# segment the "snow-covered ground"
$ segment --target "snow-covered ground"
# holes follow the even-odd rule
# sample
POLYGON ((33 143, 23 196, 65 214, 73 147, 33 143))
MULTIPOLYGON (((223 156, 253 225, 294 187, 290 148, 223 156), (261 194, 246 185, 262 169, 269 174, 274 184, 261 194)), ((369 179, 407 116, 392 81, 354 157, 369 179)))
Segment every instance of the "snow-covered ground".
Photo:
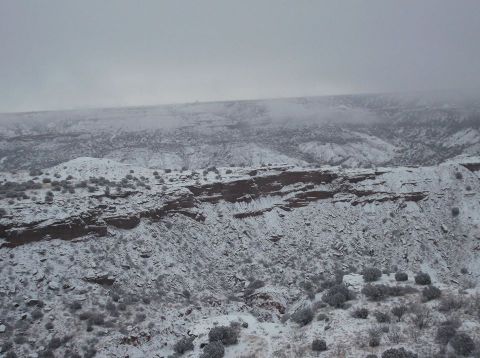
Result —
POLYGON ((454 97, 425 96, 370 95, 300 98, 229 102, 202 103, 130 108, 119 108, 9 114, 0 114, 0 170, 12 170, 49 167, 80 157, 108 158, 130 164, 159 169, 202 169, 209 166, 251 166, 286 163, 300 165, 343 165, 353 167, 367 167, 373 165, 434 165, 461 154, 479 155, 479 129, 480 99, 460 100, 454 97))
POLYGON ((169 106, 13 114, 0 115, 0 357, 17 357, 216 357, 204 354, 215 328, 229 335, 218 348, 228 357, 353 357, 382 356, 387 350, 404 348, 425 358, 452 356, 459 352, 455 340, 476 346, 464 356, 480 356, 480 293, 476 287, 480 279, 480 170, 479 101, 452 96, 361 95, 350 96, 188 104, 169 106), (361 272, 370 266, 385 272, 369 287, 361 272), (429 274, 435 290, 416 283, 413 277, 422 271, 429 274), (339 308, 328 303, 328 295, 335 290, 343 290, 335 299, 350 298, 339 308), (406 306, 403 317, 395 317, 393 307, 406 306), (396 281, 396 271, 408 273, 408 281, 396 281), (444 325, 452 336, 436 338, 444 325), (468 342, 454 331, 468 334, 474 341, 468 342), (191 350, 180 353, 180 340, 191 350), (314 351, 324 343, 327 351, 314 351))
POLYGON ((474 313, 477 291, 472 288, 479 279, 480 261, 477 254, 480 223, 478 157, 462 157, 431 167, 348 169, 327 166, 315 168, 288 165, 252 167, 221 167, 203 171, 182 170, 164 171, 102 158, 98 159, 83 157, 44 169, 34 177, 27 171, 2 173, 3 183, 31 181, 41 184, 39 188, 26 190, 28 198, 2 198, 3 215, 0 222, 4 238, 0 252, 0 271, 5 279, 0 282, 1 340, 7 351, 15 351, 19 357, 48 354, 73 356, 73 351, 88 356, 95 350, 98 357, 164 357, 173 354, 174 344, 188 334, 193 338, 194 350, 184 353, 189 357, 198 357, 212 327, 233 325, 238 333, 238 344, 224 346, 226 357, 300 357, 317 356, 311 348, 313 339, 325 339, 328 349, 322 357, 362 357, 372 353, 379 355, 389 347, 405 347, 427 358, 441 349, 434 339, 437 326, 452 315, 439 311, 440 299, 422 303, 422 288, 413 282, 412 276, 419 271, 428 272, 444 296, 453 295, 462 298, 463 306, 453 312, 464 324, 459 328, 477 339, 480 325, 474 313), (404 270, 411 276, 407 283, 396 283, 392 272, 378 282, 389 286, 404 285, 415 287, 418 291, 373 302, 361 292, 365 284, 358 272, 368 265, 389 271, 404 270), (322 305, 326 282, 340 270, 350 273, 342 280, 358 295, 343 310, 322 305), (398 304, 406 304, 410 309, 400 321, 379 324, 373 314, 377 311, 388 312, 398 304), (304 326, 295 322, 295 312, 312 306, 315 318, 304 326), (431 313, 427 327, 417 328, 418 305, 431 313), (54 181, 76 188, 73 192, 55 191, 49 203, 44 196, 57 185, 54 181), (382 329, 379 346, 370 347, 368 342, 375 329, 382 329), (368 308, 368 319, 353 318, 352 313, 358 308, 368 308), (86 226, 105 227, 105 231, 82 231, 82 219, 86 226), (75 185, 87 181, 86 187, 75 185))

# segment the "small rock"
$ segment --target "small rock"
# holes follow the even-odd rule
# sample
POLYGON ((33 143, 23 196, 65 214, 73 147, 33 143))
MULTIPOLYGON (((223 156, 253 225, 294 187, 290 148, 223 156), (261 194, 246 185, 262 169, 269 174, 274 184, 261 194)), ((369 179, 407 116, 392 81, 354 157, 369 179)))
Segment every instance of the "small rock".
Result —
POLYGON ((6 330, 6 326, 2 324, 0 326, 0 333, 4 333, 6 330))
POLYGON ((61 287, 60 286, 57 282, 51 281, 50 281, 48 285, 48 288, 52 290, 57 290, 61 287))

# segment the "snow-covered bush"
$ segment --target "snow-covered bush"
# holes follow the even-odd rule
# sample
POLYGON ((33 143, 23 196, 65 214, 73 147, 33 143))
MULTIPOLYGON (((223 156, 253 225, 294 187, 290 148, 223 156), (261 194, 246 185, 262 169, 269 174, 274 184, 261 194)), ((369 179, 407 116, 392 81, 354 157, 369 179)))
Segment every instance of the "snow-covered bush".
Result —
POLYGON ((421 330, 430 327, 432 323, 432 317, 431 312, 429 308, 423 305, 415 304, 409 309, 412 313, 411 320, 416 327, 421 330))
POLYGON ((352 312, 352 317, 360 319, 364 319, 368 318, 369 313, 368 309, 364 308, 360 308, 355 310, 352 312))
POLYGON ((371 267, 367 267, 369 268, 365 268, 362 272, 362 275, 365 282, 370 282, 377 281, 382 275, 382 274, 381 270, 371 267))
POLYGON ((404 305, 400 305, 398 306, 394 306, 391 310, 392 314, 400 320, 404 314, 408 311, 408 307, 404 305))
POLYGON ((32 176, 38 176, 43 174, 43 172, 41 170, 37 169, 32 169, 29 171, 29 175, 32 176))
MULTIPOLYGON (((48 348, 43 350, 38 354, 38 357, 41 358, 54 358, 55 356, 55 355, 52 349, 48 348)), ((11 358, 15 358, 18 356, 14 355, 16 356, 10 356, 11 358)))
POLYGON ((77 301, 73 301, 70 305, 70 309, 73 311, 81 310, 82 306, 81 302, 77 301))
POLYGON ((377 310, 374 314, 375 317, 378 323, 389 323, 390 321, 390 316, 386 313, 378 311, 377 310))
POLYGON ((322 300, 328 304, 333 307, 340 308, 344 307, 345 302, 351 300, 355 298, 355 294, 345 286, 342 282, 341 284, 337 284, 328 289, 326 293, 323 295, 322 300))
POLYGON ((193 343, 194 337, 184 337, 174 345, 174 351, 177 353, 182 354, 186 352, 194 349, 194 347, 193 343))
POLYGON ((234 328, 226 326, 219 326, 211 329, 208 336, 209 336, 209 341, 211 342, 215 342, 219 341, 223 343, 225 345, 229 345, 236 344, 238 341, 238 333, 234 328))
POLYGON ((408 279, 408 274, 404 272, 396 272, 395 275, 395 280, 398 281, 407 281, 408 279))
POLYGON ((430 285, 431 283, 431 279, 429 274, 428 273, 420 272, 415 276, 415 283, 419 285, 430 285))
POLYGON ((468 334, 464 333, 458 333, 450 339, 450 344, 457 354, 464 356, 467 356, 471 354, 475 349, 475 344, 471 337, 468 334))
POLYGON ((62 341, 61 339, 57 337, 53 337, 49 342, 48 344, 48 348, 53 349, 55 349, 54 350, 58 348, 62 345, 62 341))
POLYGON ((322 352, 327 350, 327 345, 325 340, 321 339, 314 339, 312 342, 312 347, 311 345, 312 351, 322 352))
POLYGON ((291 316, 291 320, 298 324, 302 326, 304 326, 310 323, 313 319, 313 313, 312 308, 308 307, 303 309, 295 311, 291 316))
POLYGON ((441 312, 450 312, 450 311, 459 309, 463 307, 465 303, 463 299, 459 297, 455 297, 452 295, 443 295, 438 306, 438 310, 441 312))
POLYGON ((381 357, 384 358, 416 358, 419 356, 416 354, 406 350, 402 347, 403 348, 392 348, 387 350, 383 352, 381 357))
POLYGON ((317 320, 320 321, 329 321, 329 317, 325 314, 324 313, 320 313, 317 317, 317 320))
POLYGON ((425 287, 422 292, 423 299, 424 301, 428 301, 439 298, 441 295, 441 290, 438 288, 432 285, 428 285, 430 286, 425 287))
POLYGON ((200 355, 200 358, 222 358, 226 352, 222 343, 218 341, 213 341, 215 342, 211 342, 204 346, 202 355, 200 355))
POLYGON ((33 320, 37 320, 43 318, 43 314, 41 310, 37 308, 33 312, 32 310, 31 316, 33 320))
POLYGON ((375 327, 370 329, 369 328, 368 334, 369 332, 369 338, 368 345, 371 347, 377 347, 380 345, 382 333, 381 329, 377 328, 379 327, 375 327))
POLYGON ((456 334, 456 328, 454 325, 450 324, 442 324, 437 328, 436 337, 435 339, 437 343, 444 345, 448 344, 448 343, 452 337, 456 334))
POLYGON ((381 284, 376 285, 368 284, 364 286, 361 292, 369 299, 375 301, 380 301, 384 299, 388 296, 388 286, 381 284))

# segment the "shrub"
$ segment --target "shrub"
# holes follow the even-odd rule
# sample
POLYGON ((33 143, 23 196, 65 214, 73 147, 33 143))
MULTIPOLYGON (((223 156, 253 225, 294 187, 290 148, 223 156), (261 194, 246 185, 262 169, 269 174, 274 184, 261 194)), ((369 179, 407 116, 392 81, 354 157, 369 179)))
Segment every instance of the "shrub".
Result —
POLYGON ((360 319, 367 319, 368 317, 369 312, 368 309, 364 308, 360 308, 355 310, 352 312, 352 317, 360 319))
POLYGON ((344 294, 340 292, 339 292, 329 295, 324 295, 322 298, 326 303, 333 307, 338 308, 342 308, 347 300, 344 294))
POLYGON ((362 272, 362 275, 365 282, 370 282, 377 281, 382 275, 382 271, 376 268, 370 267, 369 268, 365 268, 362 272))
POLYGON ((462 308, 464 304, 463 300, 461 298, 457 298, 451 295, 447 295, 449 296, 443 296, 440 301, 438 308, 439 311, 444 312, 449 312, 452 310, 456 310, 462 308))
POLYGON ((177 353, 182 354, 186 352, 194 349, 194 347, 193 343, 194 337, 184 337, 174 345, 174 351, 177 353))
POLYGON ((55 354, 54 354, 52 349, 46 349, 42 351, 41 351, 38 356, 40 358, 55 358, 55 354))
POLYGON ((374 315, 378 323, 389 323, 390 321, 390 316, 386 313, 378 311, 374 313, 374 315))
POLYGON ((32 169, 29 171, 29 175, 32 176, 38 176, 43 174, 43 172, 41 170, 37 169, 32 169))
POLYGON ((321 313, 317 316, 317 320, 320 321, 329 321, 329 317, 325 314, 321 313))
POLYGON ((395 275, 395 280, 398 281, 407 281, 408 279, 408 274, 404 272, 396 272, 395 275))
POLYGON ((451 210, 452 215, 454 216, 458 216, 460 212, 459 208, 457 207, 453 207, 451 210))
POLYGON ((382 285, 381 284, 377 285, 367 284, 368 285, 364 286, 361 292, 369 299, 374 301, 378 301, 382 300, 388 296, 388 286, 382 285))
POLYGON ((1 346, 0 351, 2 353, 9 351, 13 348, 13 343, 9 341, 7 341, 1 346))
POLYGON ((304 326, 310 323, 313 319, 313 312, 311 308, 308 307, 303 309, 295 311, 291 316, 291 319, 296 323, 302 326, 304 326))
POLYGON ((78 301, 75 301, 70 304, 70 308, 72 311, 76 311, 81 309, 82 308, 82 304, 78 301))
POLYGON ((211 342, 215 342, 219 341, 223 343, 225 345, 229 345, 236 344, 238 341, 238 334, 236 330, 234 328, 226 326, 219 326, 211 329, 209 333, 209 341, 211 342))
POLYGON ((417 358, 418 356, 417 354, 407 351, 402 347, 403 348, 392 348, 387 350, 382 353, 382 358, 417 358))
POLYGON ((323 301, 331 306, 336 308, 340 308, 344 307, 344 303, 355 298, 355 294, 351 291, 342 283, 331 286, 327 291, 322 297, 323 301))
POLYGON ((311 348, 312 348, 312 351, 322 352, 327 350, 327 345, 325 340, 321 339, 317 339, 313 340, 311 348))
POLYGON ((375 329, 370 329, 368 333, 369 333, 369 340, 368 345, 371 347, 377 347, 380 345, 382 332, 380 331, 382 330, 378 329, 374 328, 375 329))
POLYGON ((135 316, 135 323, 140 323, 144 321, 145 321, 146 317, 146 314, 144 313, 137 313, 135 316))
POLYGON ((55 350, 55 349, 59 348, 62 344, 62 340, 60 338, 56 337, 53 337, 48 344, 48 348, 55 350))
POLYGON ((25 335, 23 334, 19 334, 14 337, 14 341, 17 345, 21 345, 27 343, 27 339, 25 335))
POLYGON ((32 319, 37 320, 42 318, 43 316, 43 314, 41 310, 39 309, 34 309, 36 310, 32 311, 31 315, 32 319))
POLYGON ((465 333, 459 333, 454 336, 450 339, 450 344, 457 354, 461 355, 466 356, 470 355, 475 349, 475 344, 471 337, 465 333))
POLYGON ((415 277, 415 283, 419 285, 430 285, 431 283, 431 279, 429 274, 427 273, 419 272, 415 277))
POLYGON ((414 324, 418 329, 422 329, 426 328, 430 326, 432 321, 431 312, 427 307, 420 305, 414 305, 411 310, 412 314, 413 313, 412 317, 412 321, 414 324))
POLYGON ((448 344, 448 343, 452 337, 456 334, 456 327, 452 325, 448 324, 449 325, 441 325, 437 330, 435 339, 437 343, 444 345, 448 344))
POLYGON ((423 300, 424 301, 428 301, 439 298, 441 295, 441 290, 438 288, 432 285, 425 287, 422 292, 423 300))
POLYGON ((396 297, 400 296, 404 296, 404 295, 418 292, 419 291, 415 288, 410 286, 387 286, 387 294, 390 296, 396 297))
POLYGON ((214 341, 216 342, 211 342, 204 346, 202 355, 200 355, 200 358, 222 358, 226 352, 222 343, 218 341, 214 341))
POLYGON ((400 320, 403 315, 408 311, 408 308, 404 305, 398 305, 400 306, 396 306, 391 309, 392 314, 400 320))

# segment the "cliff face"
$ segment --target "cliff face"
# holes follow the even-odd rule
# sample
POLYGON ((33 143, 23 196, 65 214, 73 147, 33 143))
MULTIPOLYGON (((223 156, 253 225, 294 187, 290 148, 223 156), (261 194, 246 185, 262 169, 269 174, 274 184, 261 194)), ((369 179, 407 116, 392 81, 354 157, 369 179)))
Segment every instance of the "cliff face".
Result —
MULTIPOLYGON (((14 205, 0 221, 0 234, 3 248, 12 248, 26 244, 51 240, 82 240, 89 237, 110 237, 117 232, 131 231, 135 234, 137 228, 147 225, 162 225, 171 221, 195 223, 196 230, 206 234, 224 232, 226 227, 235 227, 235 235, 253 235, 274 242, 288 242, 290 234, 300 240, 299 233, 315 237, 327 236, 336 257, 361 259, 362 253, 370 255, 381 252, 386 255, 382 258, 385 262, 394 259, 399 264, 409 266, 422 259, 425 250, 432 252, 435 259, 446 260, 448 268, 459 257, 473 257, 470 250, 476 249, 476 237, 480 223, 476 215, 479 159, 467 158, 432 167, 367 169, 346 170, 335 167, 316 168, 274 167, 262 167, 254 169, 229 169, 229 174, 220 180, 216 176, 200 179, 194 172, 171 173, 167 184, 154 185, 147 190, 127 189, 105 194, 79 190, 73 194, 60 194, 49 203, 31 200, 27 205, 14 205), (464 252, 452 247, 452 241, 448 237, 463 241, 469 249, 464 252)), ((442 270, 442 274, 449 275, 449 270, 442 270)), ((48 186, 38 191, 48 191, 48 186)))
MULTIPOLYGON (((353 206, 366 203, 397 202, 417 202, 428 197, 428 191, 409 190, 398 192, 378 187, 383 177, 389 170, 376 171, 372 170, 343 171, 337 168, 299 170, 286 167, 268 168, 250 171, 247 176, 236 179, 193 185, 189 182, 179 186, 170 194, 162 194, 157 191, 149 192, 136 191, 128 195, 92 195, 86 206, 77 211, 72 208, 65 208, 61 220, 54 217, 39 220, 35 216, 23 215, 21 209, 10 220, 7 216, 0 224, 0 234, 5 240, 2 246, 13 247, 27 243, 47 239, 69 240, 90 234, 104 236, 108 234, 108 227, 123 229, 134 229, 142 219, 157 221, 168 215, 181 214, 201 222, 205 221, 206 214, 200 209, 203 203, 217 204, 221 202, 232 203, 250 203, 263 198, 276 198, 277 202, 270 207, 232 214, 238 219, 259 215, 276 207, 286 211, 305 206, 320 200, 341 201, 348 202, 353 206), (122 208, 112 213, 104 210, 108 207, 107 200, 122 208), (365 181, 376 182, 376 186, 366 188, 361 184, 365 181)), ((41 208, 45 203, 34 202, 29 205, 41 208)), ((61 202, 47 205, 61 205, 61 202)))

